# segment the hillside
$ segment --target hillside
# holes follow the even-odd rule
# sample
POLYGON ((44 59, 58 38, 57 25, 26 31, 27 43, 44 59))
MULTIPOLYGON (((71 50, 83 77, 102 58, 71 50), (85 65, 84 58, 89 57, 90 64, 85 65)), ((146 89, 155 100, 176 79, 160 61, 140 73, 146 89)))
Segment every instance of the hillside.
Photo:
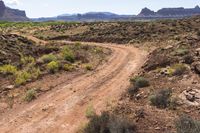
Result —
POLYGON ((9 21, 29 21, 29 20, 26 15, 25 11, 23 11, 16 9, 12 9, 8 7, 6 7, 3 1, 0 1, 0 20, 9 21))

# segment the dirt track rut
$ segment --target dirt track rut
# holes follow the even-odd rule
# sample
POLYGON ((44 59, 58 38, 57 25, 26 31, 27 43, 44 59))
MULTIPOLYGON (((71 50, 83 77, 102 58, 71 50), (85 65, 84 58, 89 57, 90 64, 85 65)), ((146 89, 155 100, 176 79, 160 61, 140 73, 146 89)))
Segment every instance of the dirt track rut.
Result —
POLYGON ((0 116, 0 129, 1 133, 67 133, 73 133, 79 128, 81 124, 85 123, 87 120, 85 117, 85 112, 89 105, 93 105, 98 114, 105 109, 107 104, 117 100, 124 91, 125 91, 129 84, 129 78, 131 74, 136 73, 141 66, 145 62, 146 53, 136 48, 129 46, 118 45, 112 44, 100 44, 96 43, 93 45, 98 45, 112 49, 113 53, 108 62, 100 66, 92 72, 78 77, 71 80, 49 92, 48 92, 31 103, 26 105, 22 107, 19 107, 8 113, 6 113, 2 116, 0 116))

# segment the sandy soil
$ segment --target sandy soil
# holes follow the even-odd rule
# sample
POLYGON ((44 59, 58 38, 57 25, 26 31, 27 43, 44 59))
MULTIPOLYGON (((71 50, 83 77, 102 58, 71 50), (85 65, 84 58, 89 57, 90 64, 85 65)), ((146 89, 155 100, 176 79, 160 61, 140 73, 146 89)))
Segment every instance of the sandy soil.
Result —
POLYGON ((117 101, 121 94, 125 91, 129 84, 129 79, 132 74, 137 72, 142 65, 145 61, 147 53, 145 52, 130 46, 110 44, 106 44, 90 43, 92 45, 98 45, 112 49, 113 53, 108 62, 100 66, 95 70, 91 72, 84 75, 79 76, 67 82, 48 92, 34 101, 28 104, 20 106, 10 111, 3 114, 0 118, 0 132, 5 133, 53 133, 57 132, 62 133, 73 133, 84 123, 88 121, 85 116, 85 112, 89 105, 93 105, 98 114, 99 113, 107 108, 108 105, 112 105, 117 101))

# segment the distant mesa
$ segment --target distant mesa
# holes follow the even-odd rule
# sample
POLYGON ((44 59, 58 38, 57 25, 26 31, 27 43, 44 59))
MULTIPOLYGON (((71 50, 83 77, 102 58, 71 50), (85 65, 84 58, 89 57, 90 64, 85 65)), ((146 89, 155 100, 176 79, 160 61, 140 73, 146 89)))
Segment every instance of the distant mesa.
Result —
POLYGON ((142 11, 137 15, 143 17, 147 16, 145 17, 152 16, 168 17, 181 17, 188 16, 199 15, 200 13, 200 8, 198 5, 194 8, 182 8, 184 7, 176 8, 163 8, 159 10, 156 12, 153 11, 147 8, 142 9, 142 11))
POLYGON ((20 10, 16 9, 12 9, 8 7, 7 8, 2 0, 0 0, 0 20, 9 21, 29 21, 29 19, 26 15, 25 11, 20 10))

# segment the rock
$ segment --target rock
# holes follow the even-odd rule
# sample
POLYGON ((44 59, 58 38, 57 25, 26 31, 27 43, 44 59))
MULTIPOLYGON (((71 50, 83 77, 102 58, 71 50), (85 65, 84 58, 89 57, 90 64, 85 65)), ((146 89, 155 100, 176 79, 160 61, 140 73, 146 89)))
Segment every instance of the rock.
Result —
POLYGON ((5 87, 5 89, 9 89, 10 90, 14 88, 14 85, 9 85, 5 87))
POLYGON ((161 128, 160 127, 156 127, 155 130, 161 130, 161 128))
POLYGON ((187 94, 186 97, 186 99, 190 101, 190 102, 194 102, 195 100, 195 96, 190 94, 187 94))

